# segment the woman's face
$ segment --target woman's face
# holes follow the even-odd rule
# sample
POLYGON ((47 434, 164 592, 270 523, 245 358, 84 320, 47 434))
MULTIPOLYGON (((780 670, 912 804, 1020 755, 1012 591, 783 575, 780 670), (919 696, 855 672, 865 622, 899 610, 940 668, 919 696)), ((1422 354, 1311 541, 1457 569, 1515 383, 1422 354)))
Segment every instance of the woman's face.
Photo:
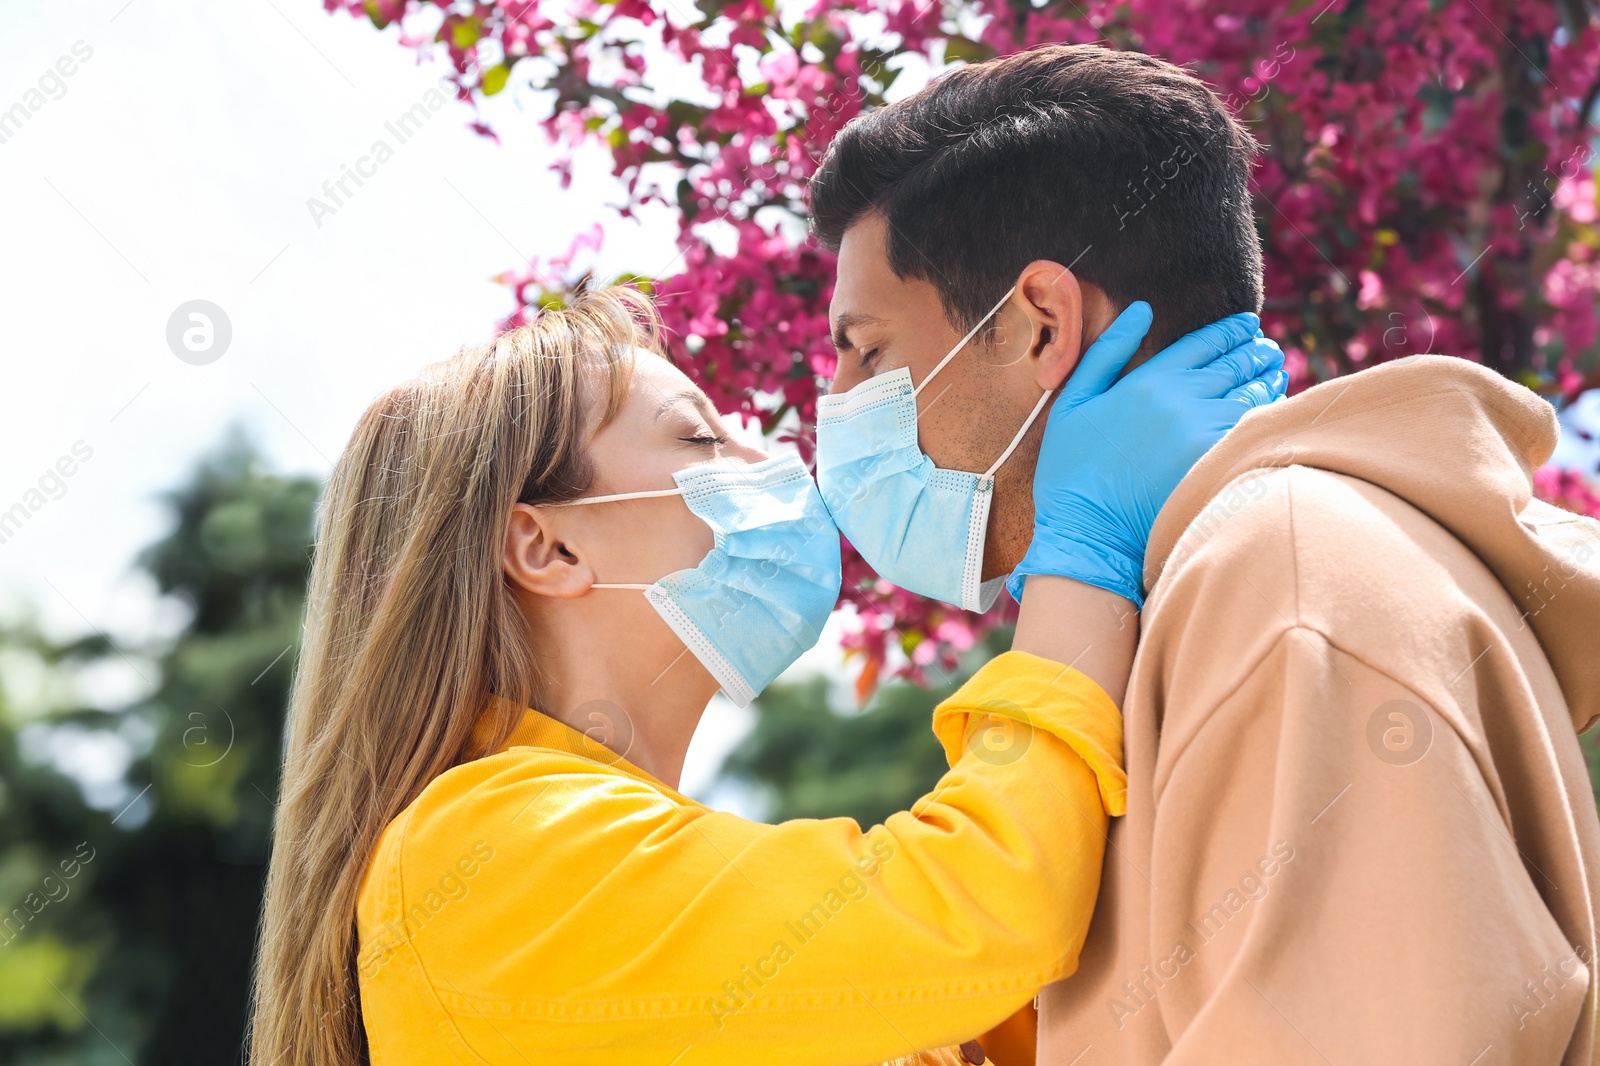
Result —
MULTIPOLYGON (((593 758, 608 748, 674 784, 698 716, 718 687, 716 680, 652 606, 640 588, 596 588, 600 585, 650 586, 669 574, 698 566, 715 545, 711 527, 691 512, 680 495, 572 505, 515 505, 509 518, 503 568, 528 623, 540 671, 537 706, 594 741, 582 753, 593 758)), ((588 439, 584 450, 594 476, 583 497, 676 489, 675 472, 717 459, 756 463, 767 458, 761 451, 733 442, 704 394, 665 358, 636 350, 630 384, 616 415, 588 439)))
MULTIPOLYGON (((674 572, 697 567, 715 545, 712 530, 677 495, 605 502, 582 506, 516 504, 508 524, 503 566, 531 624, 544 669, 555 689, 542 695, 553 705, 585 684, 578 677, 586 672, 604 678, 604 687, 620 694, 632 686, 647 684, 681 662, 669 680, 715 690, 715 683, 638 589, 595 588, 599 585, 649 585, 674 572)), ((617 414, 585 444, 593 478, 583 497, 677 488, 673 475, 684 468, 718 459, 756 463, 768 458, 760 451, 732 441, 705 395, 665 358, 636 350, 630 384, 617 414)))
MULTIPOLYGON (((587 453, 595 476, 585 496, 675 488, 674 472, 721 457, 754 464, 768 458, 764 453, 730 440, 720 419, 703 392, 667 360, 647 352, 637 352, 629 390, 618 414, 592 438, 587 453)), ((582 525, 575 533, 586 545, 596 583, 651 583, 672 572, 696 566, 714 546, 711 529, 688 509, 681 497, 672 496, 600 503, 566 510, 582 525)))

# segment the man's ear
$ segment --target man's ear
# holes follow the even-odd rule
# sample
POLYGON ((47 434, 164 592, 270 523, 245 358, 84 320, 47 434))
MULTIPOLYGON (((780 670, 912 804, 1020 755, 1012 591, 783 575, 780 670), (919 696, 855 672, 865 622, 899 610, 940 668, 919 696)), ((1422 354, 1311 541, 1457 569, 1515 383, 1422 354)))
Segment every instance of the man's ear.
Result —
POLYGON ((1032 333, 1028 355, 1033 366, 1036 384, 1043 390, 1054 390, 1065 382, 1077 365, 1082 352, 1083 292, 1077 277, 1065 266, 1049 260, 1036 260, 1025 266, 1018 278, 1017 289, 1022 298, 1020 305, 1032 324, 1032 333))
POLYGON ((503 569, 508 579, 516 586, 531 593, 558 598, 574 598, 586 594, 595 582, 594 574, 584 555, 569 538, 563 538, 558 527, 562 524, 555 513, 558 509, 518 503, 514 506, 508 521, 503 554, 503 569))

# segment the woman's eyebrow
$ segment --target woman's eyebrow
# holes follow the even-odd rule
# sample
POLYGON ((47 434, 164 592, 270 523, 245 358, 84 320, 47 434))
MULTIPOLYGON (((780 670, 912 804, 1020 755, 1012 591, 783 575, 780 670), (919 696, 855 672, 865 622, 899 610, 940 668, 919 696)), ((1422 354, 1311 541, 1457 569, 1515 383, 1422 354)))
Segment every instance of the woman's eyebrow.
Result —
POLYGON ((665 395, 656 407, 654 417, 658 421, 674 408, 685 402, 690 403, 711 421, 716 422, 719 416, 707 397, 699 389, 684 389, 665 395))

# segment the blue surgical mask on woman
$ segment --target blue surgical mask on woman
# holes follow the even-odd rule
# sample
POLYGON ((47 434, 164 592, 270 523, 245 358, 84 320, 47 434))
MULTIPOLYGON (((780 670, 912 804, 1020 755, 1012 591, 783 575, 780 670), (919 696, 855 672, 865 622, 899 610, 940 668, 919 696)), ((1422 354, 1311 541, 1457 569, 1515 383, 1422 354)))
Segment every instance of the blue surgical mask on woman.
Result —
POLYGON ((968 610, 987 611, 1005 583, 1006 575, 981 582, 984 547, 993 493, 994 473, 1006 462, 1054 393, 1046 390, 1002 454, 982 474, 938 468, 919 447, 917 397, 1013 294, 1014 285, 915 387, 907 367, 862 382, 845 393, 818 398, 817 477, 822 496, 841 531, 882 577, 908 590, 968 610))
POLYGON ((795 455, 787 455, 752 464, 717 462, 688 467, 673 474, 676 488, 577 498, 567 506, 681 495, 688 508, 714 530, 714 547, 698 566, 669 574, 652 584, 595 583, 593 589, 638 589, 737 705, 743 708, 816 641, 837 600, 841 582, 840 536, 805 465, 795 455))

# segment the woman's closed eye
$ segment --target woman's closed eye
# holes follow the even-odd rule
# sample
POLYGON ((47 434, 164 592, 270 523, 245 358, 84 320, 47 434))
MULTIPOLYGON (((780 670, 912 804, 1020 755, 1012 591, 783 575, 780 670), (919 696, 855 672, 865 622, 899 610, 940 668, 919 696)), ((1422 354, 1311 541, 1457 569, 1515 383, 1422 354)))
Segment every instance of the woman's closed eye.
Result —
POLYGON ((693 414, 678 418, 676 427, 677 439, 684 443, 700 447, 720 447, 728 444, 728 439, 720 424, 697 411, 693 414))
POLYGON ((677 441, 694 446, 719 448, 728 444, 729 440, 710 401, 698 389, 685 389, 664 397, 656 407, 656 418, 677 441))

